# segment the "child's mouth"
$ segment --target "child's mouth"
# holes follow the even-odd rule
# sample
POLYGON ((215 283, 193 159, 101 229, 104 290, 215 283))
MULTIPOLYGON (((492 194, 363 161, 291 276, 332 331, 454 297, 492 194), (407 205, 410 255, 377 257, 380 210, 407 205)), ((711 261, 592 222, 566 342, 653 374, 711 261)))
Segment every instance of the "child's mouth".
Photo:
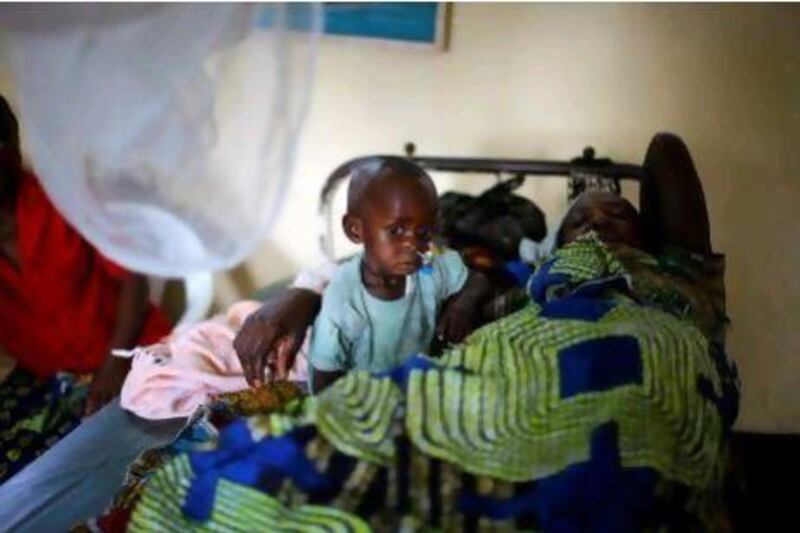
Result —
POLYGON ((421 262, 419 258, 412 258, 414 259, 402 260, 397 264, 398 270, 402 271, 402 273, 407 274, 415 271, 420 268, 421 262))

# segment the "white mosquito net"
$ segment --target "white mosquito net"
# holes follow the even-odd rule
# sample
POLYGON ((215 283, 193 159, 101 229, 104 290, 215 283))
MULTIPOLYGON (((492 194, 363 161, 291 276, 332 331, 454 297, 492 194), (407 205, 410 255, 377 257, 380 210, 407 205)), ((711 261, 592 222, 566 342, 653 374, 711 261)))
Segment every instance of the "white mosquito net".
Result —
POLYGON ((317 4, 234 4, 65 4, 0 6, 0 29, 6 33, 18 100, 17 110, 24 134, 23 142, 34 169, 55 205, 74 226, 105 255, 131 269, 158 276, 174 277, 231 267, 245 258, 268 231, 279 210, 289 180, 295 146, 308 100, 321 17, 317 4))

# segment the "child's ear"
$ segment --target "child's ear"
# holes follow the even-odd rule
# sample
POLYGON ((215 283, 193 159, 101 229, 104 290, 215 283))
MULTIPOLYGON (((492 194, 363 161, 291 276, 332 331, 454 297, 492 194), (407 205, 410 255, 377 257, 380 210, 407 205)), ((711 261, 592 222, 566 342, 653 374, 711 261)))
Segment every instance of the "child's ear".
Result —
POLYGON ((363 227, 362 220, 358 217, 351 214, 345 214, 342 220, 343 229, 346 235, 353 243, 359 244, 363 243, 363 227))

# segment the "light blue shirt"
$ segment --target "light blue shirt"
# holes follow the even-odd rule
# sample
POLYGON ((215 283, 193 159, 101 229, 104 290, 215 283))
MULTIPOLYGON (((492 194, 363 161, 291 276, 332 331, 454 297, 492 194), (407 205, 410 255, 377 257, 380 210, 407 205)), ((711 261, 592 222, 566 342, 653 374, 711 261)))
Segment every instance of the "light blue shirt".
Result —
POLYGON ((430 266, 406 277, 406 289, 404 297, 389 301, 379 299, 368 292, 361 279, 360 266, 364 254, 359 254, 341 265, 323 295, 322 308, 314 324, 309 356, 310 365, 321 371, 347 371, 351 370, 384 371, 401 364, 412 355, 427 351, 433 337, 439 312, 444 301, 462 289, 468 276, 468 271, 457 252, 450 250, 434 258, 430 266))

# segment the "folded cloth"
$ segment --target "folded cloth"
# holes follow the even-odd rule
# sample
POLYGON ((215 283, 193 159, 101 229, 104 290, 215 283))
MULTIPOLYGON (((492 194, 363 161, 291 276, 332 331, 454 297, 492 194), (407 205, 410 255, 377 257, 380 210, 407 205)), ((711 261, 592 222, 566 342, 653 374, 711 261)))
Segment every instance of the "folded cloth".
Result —
MULTIPOLYGON (((202 322, 178 329, 161 343, 133 350, 133 364, 121 392, 121 407, 143 418, 150 419, 162 419, 191 416, 200 406, 210 403, 217 395, 248 389, 243 370, 233 346, 233 340, 247 316, 261 305, 256 301, 241 301, 230 306, 226 313, 202 322)), ((306 365, 304 350, 301 350, 289 375, 289 381, 302 381, 306 379, 306 365)))

